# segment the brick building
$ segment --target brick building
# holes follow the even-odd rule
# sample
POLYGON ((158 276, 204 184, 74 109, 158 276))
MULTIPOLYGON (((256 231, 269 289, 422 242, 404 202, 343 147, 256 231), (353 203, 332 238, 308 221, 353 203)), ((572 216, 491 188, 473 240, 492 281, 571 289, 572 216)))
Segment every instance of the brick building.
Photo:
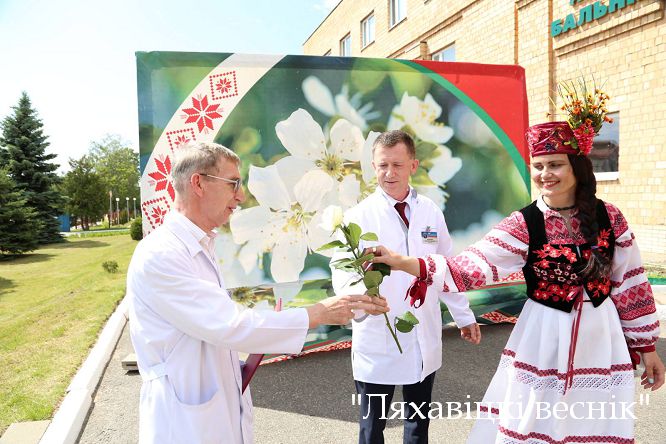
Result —
POLYGON ((584 75, 605 81, 604 90, 610 95, 609 112, 615 123, 603 127, 591 155, 597 174, 599 196, 616 204, 623 211, 636 235, 645 261, 666 264, 666 74, 666 25, 664 0, 341 0, 338 4, 303 44, 303 53, 309 55, 404 58, 520 65, 526 69, 531 124, 542 122, 559 107, 556 86, 558 82, 584 75))

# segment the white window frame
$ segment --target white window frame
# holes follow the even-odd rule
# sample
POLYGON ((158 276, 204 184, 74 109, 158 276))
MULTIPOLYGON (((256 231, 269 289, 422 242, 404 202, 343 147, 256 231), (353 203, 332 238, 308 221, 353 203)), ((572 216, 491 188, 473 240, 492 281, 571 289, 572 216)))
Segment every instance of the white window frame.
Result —
POLYGON ((375 18, 374 13, 369 14, 366 18, 362 20, 361 25, 361 32, 362 48, 366 47, 375 41, 375 26, 376 22, 375 18))
POLYGON ((340 55, 341 56, 346 57, 350 57, 351 55, 351 33, 347 33, 340 41, 339 47, 340 55), (344 51, 345 47, 347 48, 348 52, 344 51))
POLYGON ((389 0, 389 28, 392 28, 397 25, 407 17, 407 0, 389 0))
MULTIPOLYGON (((612 181, 620 179, 619 162, 618 158, 618 170, 616 171, 598 172, 594 172, 595 177, 597 181, 601 182, 606 181, 612 181)), ((620 112, 618 111, 608 112, 609 117, 613 117, 619 124, 620 112)), ((619 141, 619 128, 618 130, 618 143, 619 141)), ((618 147, 618 151, 619 149, 622 147, 618 147)), ((619 157, 619 151, 618 154, 619 157)))
POLYGON ((434 61, 456 62, 456 53, 455 42, 454 42, 439 50, 435 52, 431 55, 431 59, 434 61), (453 52, 454 56, 453 60, 444 60, 443 55, 446 51, 452 49, 453 49, 453 52))

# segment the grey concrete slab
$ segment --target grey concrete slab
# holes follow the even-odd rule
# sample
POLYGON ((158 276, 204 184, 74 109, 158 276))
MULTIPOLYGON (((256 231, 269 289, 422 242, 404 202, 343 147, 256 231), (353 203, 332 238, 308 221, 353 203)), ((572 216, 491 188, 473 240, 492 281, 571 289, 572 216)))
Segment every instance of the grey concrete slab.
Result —
POLYGON ((41 421, 32 421, 16 423, 11 424, 0 439, 0 444, 37 444, 44 433, 50 422, 49 420, 45 420, 41 421))
MULTIPOLYGON (((357 423, 358 407, 351 404, 355 391, 352 378, 349 350, 335 352, 314 354, 307 357, 259 367, 251 386, 255 407, 255 440, 258 444, 325 443, 357 443, 357 423)), ((437 373, 432 401, 471 402, 480 401, 495 371, 501 352, 512 329, 510 325, 482 327, 484 339, 480 346, 472 346, 459 339, 457 329, 444 329, 443 368, 437 373)), ((94 398, 94 405, 79 442, 84 443, 136 443, 138 438, 138 421, 137 414, 140 378, 136 373, 127 373, 122 370, 121 361, 131 350, 126 328, 94 398)), ((636 442, 643 444, 666 444, 666 388, 650 394, 649 405, 637 405, 636 442)), ((438 419, 431 422, 430 439, 431 443, 463 444, 473 424, 473 419, 438 419)), ((387 443, 402 443, 402 423, 397 420, 389 420, 385 434, 387 443)), ((661 339, 658 344, 659 355, 666 359, 666 339, 661 339)), ((401 401, 401 392, 397 390, 393 401, 401 401)), ((647 393, 638 387, 637 398, 647 393)))

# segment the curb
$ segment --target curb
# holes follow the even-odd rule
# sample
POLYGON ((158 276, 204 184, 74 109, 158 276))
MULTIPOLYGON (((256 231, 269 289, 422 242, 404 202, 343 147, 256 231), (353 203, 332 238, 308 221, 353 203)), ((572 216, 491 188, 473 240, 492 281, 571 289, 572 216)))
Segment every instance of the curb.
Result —
POLYGON ((92 397, 98 385, 120 337, 122 331, 127 322, 127 304, 125 296, 103 328, 94 346, 66 390, 66 395, 41 439, 40 444, 60 443, 67 444, 74 444, 80 435, 81 430, 92 404, 92 397))

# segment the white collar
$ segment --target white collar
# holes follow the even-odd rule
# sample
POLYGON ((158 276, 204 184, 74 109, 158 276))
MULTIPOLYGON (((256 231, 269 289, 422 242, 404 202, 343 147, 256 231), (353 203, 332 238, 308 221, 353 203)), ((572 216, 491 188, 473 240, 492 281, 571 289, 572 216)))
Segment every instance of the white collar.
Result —
POLYGON ((378 185, 376 191, 385 198, 392 208, 397 203, 402 202, 406 202, 411 209, 416 201, 417 192, 413 187, 409 186, 409 191, 406 197, 401 202, 395 199, 389 195, 378 185))
POLYGON ((169 225, 178 237, 183 240, 191 256, 195 256, 198 252, 203 250, 204 248, 209 249, 217 235, 217 230, 215 229, 207 233, 188 218, 176 210, 172 210, 166 215, 164 223, 169 225))

